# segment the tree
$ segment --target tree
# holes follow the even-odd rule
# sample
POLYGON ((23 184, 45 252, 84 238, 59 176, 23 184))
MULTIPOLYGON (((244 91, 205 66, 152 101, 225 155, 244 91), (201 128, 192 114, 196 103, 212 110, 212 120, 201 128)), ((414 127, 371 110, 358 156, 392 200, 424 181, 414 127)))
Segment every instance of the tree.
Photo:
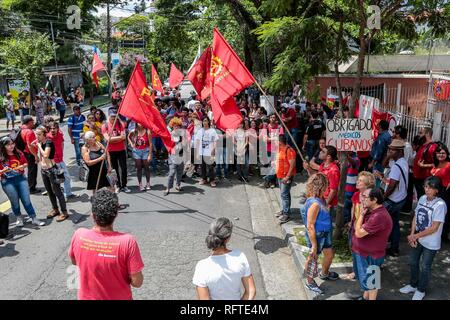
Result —
POLYGON ((26 33, 22 33, 13 38, 9 38, 1 42, 0 43, 0 75, 7 76, 12 76, 25 79, 30 81, 30 86, 37 85, 39 84, 42 78, 42 68, 52 59, 53 53, 53 44, 48 40, 48 35, 35 32, 30 32, 26 33))

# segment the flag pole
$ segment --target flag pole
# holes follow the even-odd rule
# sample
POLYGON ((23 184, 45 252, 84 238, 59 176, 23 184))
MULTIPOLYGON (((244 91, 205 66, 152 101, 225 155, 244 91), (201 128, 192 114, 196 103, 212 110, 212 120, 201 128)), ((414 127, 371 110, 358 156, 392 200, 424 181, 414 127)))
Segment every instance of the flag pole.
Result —
POLYGON ((280 115, 276 109, 272 104, 268 98, 267 94, 266 93, 258 82, 254 77, 255 83, 272 108, 279 119, 285 130, 288 134, 296 149, 299 155, 303 162, 307 162, 303 156, 301 152, 301 151, 292 135, 286 125, 283 121, 280 115))
MULTIPOLYGON (((100 168, 99 175, 97 179, 96 187, 94 191, 94 194, 98 189, 100 179, 104 164, 106 157, 104 160, 103 158, 100 168)), ((108 131, 108 135, 110 135, 116 124, 119 117, 120 110, 122 106, 122 100, 121 102, 118 109, 116 117, 113 123, 113 125, 110 131, 108 131)), ((108 149, 110 142, 111 137, 110 137, 105 148, 105 154, 108 155, 108 149)), ((110 82, 112 86, 112 80, 110 76, 106 70, 104 70, 110 81, 110 82)), ((117 172, 116 174, 118 175, 119 173, 117 172)), ((110 187, 115 187, 113 186, 112 186, 110 187)), ((134 69, 133 72, 134 74, 134 69)))

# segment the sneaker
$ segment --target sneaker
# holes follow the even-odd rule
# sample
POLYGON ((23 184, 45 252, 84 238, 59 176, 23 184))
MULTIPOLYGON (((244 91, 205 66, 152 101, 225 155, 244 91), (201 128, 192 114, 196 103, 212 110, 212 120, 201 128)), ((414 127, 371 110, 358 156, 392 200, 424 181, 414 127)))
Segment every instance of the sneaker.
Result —
POLYGON ((288 215, 284 215, 284 214, 280 216, 279 219, 279 224, 283 224, 289 221, 290 221, 290 217, 288 215))
POLYGON ((418 290, 416 290, 412 298, 412 300, 423 300, 424 296, 425 298, 425 293, 418 290))
POLYGON ((24 226, 24 222, 22 217, 17 217, 16 226, 17 227, 22 227, 24 226))
MULTIPOLYGON (((48 192, 46 191, 44 191, 40 194, 44 196, 48 194, 48 192)), ((31 190, 30 193, 32 194, 31 190)), ((33 193, 38 193, 36 192, 35 192, 33 193)))
POLYGON ((400 289, 399 291, 404 294, 408 294, 413 293, 417 291, 417 288, 415 288, 408 284, 408 285, 405 286, 400 289))
POLYGON ((142 185, 140 185, 139 188, 140 191, 144 191, 147 189, 142 185))
POLYGON ((319 274, 320 279, 323 280, 329 280, 334 281, 339 279, 339 274, 338 274, 335 272, 331 271, 326 275, 319 274))
POLYGON ((35 194, 41 192, 41 189, 34 188, 36 189, 30 189, 30 194, 35 194))
POLYGON ((151 190, 151 185, 149 184, 147 184, 145 188, 145 190, 151 190))
POLYGON ((32 224, 38 226, 44 226, 45 224, 45 222, 39 220, 38 218, 34 217, 32 220, 32 224))
POLYGON ((306 288, 311 291, 315 293, 316 294, 323 294, 323 291, 320 289, 315 281, 314 281, 311 283, 306 282, 306 288))
POLYGON ((128 187, 124 187, 120 190, 126 193, 130 193, 131 191, 128 187))
POLYGON ((213 181, 210 183, 211 187, 216 187, 217 185, 215 181, 213 181))
POLYGON ((204 185, 208 182, 207 181, 202 179, 199 183, 200 185, 204 185))
POLYGON ((277 212, 275 213, 275 217, 279 218, 280 217, 283 215, 282 211, 277 212))
POLYGON ((68 202, 68 201, 80 198, 80 195, 78 194, 72 194, 66 197, 66 202, 68 202))
POLYGON ((274 189, 276 186, 275 184, 270 184, 270 188, 274 189))

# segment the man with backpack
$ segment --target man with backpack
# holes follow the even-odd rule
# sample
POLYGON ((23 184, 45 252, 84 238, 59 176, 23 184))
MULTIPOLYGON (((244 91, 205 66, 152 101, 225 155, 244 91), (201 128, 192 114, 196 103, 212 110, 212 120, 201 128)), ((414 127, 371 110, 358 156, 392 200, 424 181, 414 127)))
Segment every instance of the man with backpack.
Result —
POLYGON ((67 127, 68 125, 68 132, 71 139, 71 142, 74 146, 76 158, 77 165, 81 167, 81 154, 80 137, 80 133, 83 131, 84 123, 86 120, 85 116, 81 114, 81 108, 76 104, 73 108, 73 114, 68 120, 67 127))
POLYGON ((55 102, 55 108, 59 111, 60 117, 59 123, 63 123, 64 121, 64 117, 66 110, 66 104, 63 98, 57 93, 54 94, 56 95, 55 102))
POLYGON ((31 194, 39 193, 41 191, 36 188, 37 182, 37 175, 38 171, 37 160, 37 156, 38 150, 35 144, 36 136, 33 130, 34 126, 34 119, 29 115, 23 116, 23 123, 21 128, 17 134, 16 139, 15 137, 16 148, 23 152, 28 163, 28 182, 31 194))

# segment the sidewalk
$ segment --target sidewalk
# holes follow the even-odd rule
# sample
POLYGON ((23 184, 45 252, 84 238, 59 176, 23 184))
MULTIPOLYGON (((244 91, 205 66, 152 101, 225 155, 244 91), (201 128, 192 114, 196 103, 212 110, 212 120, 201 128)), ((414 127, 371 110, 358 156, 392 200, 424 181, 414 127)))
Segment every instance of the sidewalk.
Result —
MULTIPOLYGON (((111 102, 107 95, 101 95, 99 96, 94 97, 93 106, 101 107, 111 102)), ((0 137, 5 136, 8 132, 6 129, 6 117, 0 119, 0 137)), ((89 104, 89 99, 85 99, 85 101, 81 111, 84 112, 89 110, 92 105, 89 104)), ((68 105, 66 109, 65 119, 69 117, 73 114, 73 111, 68 105)), ((20 115, 16 115, 15 128, 17 128, 17 124, 20 123, 20 115)), ((58 116, 59 118, 59 114, 53 114, 53 116, 58 116)), ((32 117, 35 119, 35 116, 32 117)))
MULTIPOLYGON (((400 246, 400 257, 386 257, 381 274, 381 289, 378 294, 378 300, 410 300, 412 295, 402 295, 398 290, 403 286, 408 283, 410 274, 408 262, 409 256, 409 247, 405 238, 409 232, 410 228, 409 216, 401 215, 401 228, 402 238, 400 246)), ((292 211, 291 216, 292 220, 285 224, 281 225, 281 229, 290 248, 299 273, 302 278, 302 284, 305 285, 305 280, 303 277, 303 272, 306 259, 304 253, 308 249, 299 244, 294 232, 300 231, 305 228, 300 218, 299 205, 300 194, 305 191, 306 176, 296 175, 295 184, 291 189, 292 201, 292 211)), ((432 274, 429 284, 427 293, 425 300, 450 300, 450 263, 446 263, 445 259, 450 256, 450 245, 442 243, 442 249, 437 253, 433 263, 432 274)), ((326 282, 317 278, 316 281, 325 294, 318 296, 314 296, 310 291, 305 288, 309 300, 351 300, 359 297, 361 293, 358 282, 354 280, 340 279, 334 282, 326 282)), ((352 263, 333 263, 330 269, 337 272, 342 276, 352 271, 352 263)), ((279 189, 266 189, 271 200, 274 208, 280 208, 280 200, 279 189)), ((278 223, 278 219, 274 218, 274 223, 278 223)))

